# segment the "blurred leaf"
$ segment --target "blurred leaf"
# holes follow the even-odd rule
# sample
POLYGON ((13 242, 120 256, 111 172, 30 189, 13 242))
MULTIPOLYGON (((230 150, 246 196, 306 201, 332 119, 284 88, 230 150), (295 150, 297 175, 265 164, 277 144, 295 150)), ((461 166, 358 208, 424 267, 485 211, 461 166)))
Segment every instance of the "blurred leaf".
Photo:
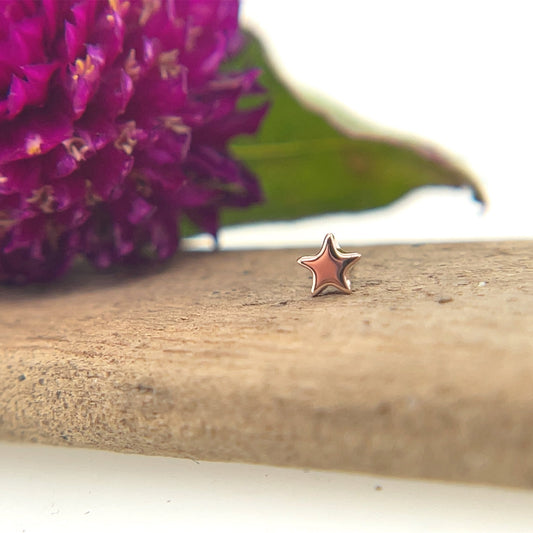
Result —
MULTIPOLYGON (((223 225, 264 220, 291 219, 328 212, 364 210, 388 204, 415 187, 432 184, 441 184, 471 187, 477 200, 482 200, 480 191, 467 173, 433 149, 405 141, 370 133, 370 128, 351 116, 346 124, 354 133, 346 134, 332 126, 321 114, 306 107, 287 89, 274 72, 258 40, 252 34, 247 34, 248 44, 240 55, 228 65, 228 69, 243 69, 257 67, 262 69, 261 83, 267 90, 272 106, 258 134, 254 137, 237 138, 231 145, 232 152, 257 174, 263 186, 266 199, 262 205, 243 210, 226 210, 222 218, 223 225)), ((257 97, 248 98, 247 106, 257 104, 257 97)))

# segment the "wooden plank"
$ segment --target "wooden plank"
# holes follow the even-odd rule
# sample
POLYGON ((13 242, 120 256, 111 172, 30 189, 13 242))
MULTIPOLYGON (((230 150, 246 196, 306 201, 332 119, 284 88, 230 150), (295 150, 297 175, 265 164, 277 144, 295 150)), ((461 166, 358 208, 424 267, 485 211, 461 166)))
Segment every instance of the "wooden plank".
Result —
POLYGON ((533 316, 531 242, 368 247, 356 250, 364 255, 353 271, 353 295, 331 294, 310 298, 310 274, 296 263, 297 256, 317 250, 183 253, 174 261, 143 275, 130 270, 99 275, 82 266, 66 279, 50 286, 0 288, 0 438, 96 448, 125 452, 358 471, 380 474, 533 487, 533 316))

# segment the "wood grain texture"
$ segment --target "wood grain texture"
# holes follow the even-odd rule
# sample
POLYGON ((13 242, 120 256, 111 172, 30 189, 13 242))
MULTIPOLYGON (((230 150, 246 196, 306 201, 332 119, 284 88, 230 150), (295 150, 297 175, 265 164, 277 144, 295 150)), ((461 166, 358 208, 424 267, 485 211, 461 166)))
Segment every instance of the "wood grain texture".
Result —
POLYGON ((0 438, 96 448, 126 452, 369 472, 380 474, 533 487, 533 242, 441 245, 368 247, 355 250, 364 255, 352 273, 353 295, 331 294, 310 298, 310 274, 296 263, 297 257, 317 250, 183 253, 166 266, 144 274, 127 271, 99 275, 82 266, 64 280, 50 286, 0 287, 0 438))

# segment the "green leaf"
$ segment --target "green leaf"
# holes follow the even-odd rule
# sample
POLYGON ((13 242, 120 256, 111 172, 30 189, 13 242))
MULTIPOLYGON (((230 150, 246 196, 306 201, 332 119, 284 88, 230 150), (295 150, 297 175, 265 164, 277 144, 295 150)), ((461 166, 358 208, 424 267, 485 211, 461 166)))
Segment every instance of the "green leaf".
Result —
MULTIPOLYGON (((231 70, 258 67, 262 69, 261 84, 268 90, 268 98, 272 106, 258 134, 253 137, 241 137, 232 142, 231 149, 236 158, 244 162, 260 178, 266 196, 264 204, 241 210, 226 210, 222 218, 223 225, 265 220, 290 219, 336 211, 356 211, 385 205, 395 200, 413 188, 431 184, 440 184, 471 187, 477 200, 482 201, 482 195, 472 179, 464 170, 433 149, 405 141, 373 133, 367 125, 351 117, 346 125, 355 133, 346 134, 334 127, 318 111, 309 109, 296 98, 280 80, 269 63, 259 42, 253 35, 247 34, 248 44, 240 55, 226 67, 231 70)), ((259 103, 257 96, 248 99, 245 107, 259 103)))

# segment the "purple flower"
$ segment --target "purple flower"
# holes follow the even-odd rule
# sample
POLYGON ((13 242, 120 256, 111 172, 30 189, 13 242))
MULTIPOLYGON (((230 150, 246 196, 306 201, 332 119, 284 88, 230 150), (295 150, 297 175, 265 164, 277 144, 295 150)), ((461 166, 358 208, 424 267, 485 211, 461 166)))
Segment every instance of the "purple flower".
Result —
POLYGON ((204 231, 217 234, 219 210, 226 206, 245 206, 260 200, 261 194, 257 181, 227 150, 228 141, 235 135, 254 133, 266 111, 266 106, 244 111, 237 108, 241 96, 259 91, 257 70, 233 73, 220 72, 220 64, 238 49, 241 39, 238 29, 238 0, 78 0, 14 0, 0 3, 0 280, 19 283, 54 278, 65 271, 79 252, 99 267, 138 260, 145 256, 163 259, 173 254, 179 241, 178 219, 185 214, 204 231))

